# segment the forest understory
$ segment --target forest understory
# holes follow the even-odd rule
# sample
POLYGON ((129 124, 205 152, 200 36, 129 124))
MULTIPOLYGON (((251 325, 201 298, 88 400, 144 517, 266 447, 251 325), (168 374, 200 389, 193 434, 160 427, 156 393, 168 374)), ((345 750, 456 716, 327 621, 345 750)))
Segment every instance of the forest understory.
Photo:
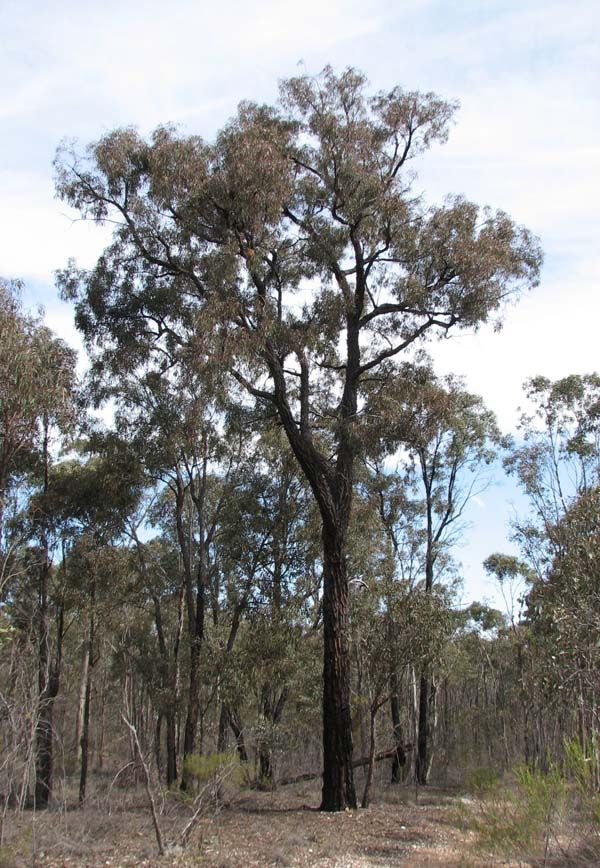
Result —
MULTIPOLYGON (((94 794, 83 809, 78 807, 76 785, 64 781, 62 803, 44 812, 5 812, 0 868, 31 866, 42 868, 138 868, 209 866, 213 868, 237 868, 241 866, 319 866, 323 868, 360 868, 368 866, 444 866, 448 868, 484 868, 498 865, 507 868, 587 868, 598 864, 599 849, 596 830, 587 823, 581 810, 573 815, 545 802, 545 821, 540 827, 535 818, 538 806, 511 785, 510 790, 486 789, 475 783, 470 791, 458 786, 415 787, 414 783, 388 784, 381 767, 370 808, 333 813, 317 811, 321 791, 316 781, 289 784, 268 792, 233 784, 219 788, 219 799, 206 806, 183 847, 178 842, 194 810, 176 794, 162 794, 157 816, 164 842, 164 854, 158 854, 152 818, 142 783, 113 789, 107 776, 94 780, 94 794)), ((356 784, 364 783, 360 773, 356 784)))
MULTIPOLYGON (((1 868, 31 865, 59 868, 66 866, 128 868, 135 866, 208 866, 215 868, 237 868, 241 866, 321 866, 325 868, 358 868, 362 866, 471 866, 533 864, 477 853, 477 835, 459 823, 460 809, 471 800, 455 788, 378 785, 371 808, 332 814, 316 811, 320 793, 315 783, 286 786, 272 792, 248 790, 229 795, 223 804, 199 822, 186 848, 174 847, 161 857, 157 855, 151 819, 142 786, 121 791, 109 801, 98 796, 81 811, 76 808, 76 792, 72 803, 42 814, 27 812, 6 821, 5 845, 0 856, 1 868)), ((179 801, 169 803, 160 819, 168 838, 184 825, 189 814, 179 801)))

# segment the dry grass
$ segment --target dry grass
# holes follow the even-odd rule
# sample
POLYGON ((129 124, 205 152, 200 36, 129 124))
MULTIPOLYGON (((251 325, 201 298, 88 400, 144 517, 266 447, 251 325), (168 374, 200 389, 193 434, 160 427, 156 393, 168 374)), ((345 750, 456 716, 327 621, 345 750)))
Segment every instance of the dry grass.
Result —
MULTIPOLYGON (((161 858, 157 856, 151 821, 141 788, 114 797, 109 815, 106 803, 91 804, 82 811, 72 809, 10 818, 4 848, 0 855, 0 868, 18 868, 29 865, 51 868, 131 868, 139 866, 209 866, 213 868, 240 868, 244 866, 318 866, 322 868, 357 868, 361 866, 444 866, 450 868, 480 868, 493 864, 489 859, 478 860, 471 855, 471 833, 454 828, 451 821, 456 794, 433 788, 422 790, 417 804, 413 789, 386 786, 378 788, 371 809, 326 815, 314 809, 319 799, 317 784, 284 787, 273 793, 240 792, 216 814, 201 820, 185 851, 173 850, 161 858)), ((190 811, 175 800, 168 804, 161 820, 166 840, 175 839, 190 811)))

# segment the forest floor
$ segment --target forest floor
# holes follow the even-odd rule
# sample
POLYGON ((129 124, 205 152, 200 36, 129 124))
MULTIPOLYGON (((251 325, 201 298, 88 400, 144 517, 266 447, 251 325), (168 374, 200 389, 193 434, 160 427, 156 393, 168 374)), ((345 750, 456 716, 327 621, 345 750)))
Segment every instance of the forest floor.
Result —
MULTIPOLYGON (((159 858, 150 818, 141 787, 136 793, 121 794, 108 812, 107 805, 89 805, 83 811, 76 809, 6 816, 4 846, 0 851, 0 868, 31 866, 39 868, 149 868, 208 866, 215 868, 244 868, 254 866, 317 866, 321 868, 358 868, 364 866, 441 866, 448 868, 474 868, 511 863, 477 855, 473 833, 463 830, 457 821, 464 799, 458 792, 429 787, 416 794, 414 788, 383 786, 376 790, 371 808, 337 814, 322 813, 314 809, 319 797, 317 785, 284 786, 272 793, 243 791, 214 814, 199 821, 185 851, 176 848, 159 858)), ((161 819, 165 840, 174 839, 186 823, 182 806, 171 807, 161 819)))

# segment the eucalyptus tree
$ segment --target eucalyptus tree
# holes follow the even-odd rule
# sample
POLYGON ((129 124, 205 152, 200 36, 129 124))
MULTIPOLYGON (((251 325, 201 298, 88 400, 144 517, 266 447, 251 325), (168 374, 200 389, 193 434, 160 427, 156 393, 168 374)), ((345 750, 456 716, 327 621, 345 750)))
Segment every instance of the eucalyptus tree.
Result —
MULTIPOLYGON (((455 541, 465 507, 475 492, 475 485, 479 483, 482 466, 490 463, 494 456, 494 444, 499 445, 501 437, 493 413, 485 408, 480 398, 466 392, 459 381, 449 376, 444 382, 433 378, 429 385, 421 390, 410 430, 406 434, 408 448, 417 459, 419 475, 424 497, 425 516, 424 587, 426 593, 432 594, 435 578, 436 566, 455 541)), ((431 730, 429 722, 432 686, 430 673, 424 668, 420 679, 418 739, 416 774, 419 783, 426 785, 431 762, 430 751, 431 730)))
POLYGON ((16 474, 34 470, 43 479, 53 427, 66 429, 74 419, 75 353, 43 324, 41 316, 32 315, 24 311, 19 297, 21 284, 0 280, 0 410, 0 551, 3 543, 5 498, 11 481, 16 474))
MULTIPOLYGON (((85 621, 76 743, 80 758, 79 805, 84 805, 87 785, 92 677, 98 657, 99 636, 102 632, 102 602, 118 600, 124 593, 117 586, 117 575, 126 573, 119 563, 127 554, 122 548, 119 552, 114 544, 123 538, 124 528, 140 497, 142 482, 138 464, 128 455, 116 450, 109 440, 103 455, 95 455, 62 461, 50 468, 47 488, 37 499, 36 505, 47 518, 48 525, 63 542, 63 581, 67 586, 64 591, 79 598, 81 616, 85 621), (67 581, 64 548, 68 541, 72 545, 68 560, 69 576, 67 581)), ((99 447, 100 443, 97 437, 94 446, 99 447)))
MULTIPOLYGON (((223 437, 225 420, 219 414, 214 395, 207 380, 187 365, 177 366, 175 357, 172 370, 134 369, 105 381, 98 394, 107 393, 117 400, 116 427, 125 446, 137 456, 149 481, 161 497, 161 491, 167 495, 164 503, 170 510, 171 536, 179 551, 181 568, 180 585, 186 616, 189 656, 189 679, 184 737, 184 763, 181 783, 183 790, 189 787, 185 758, 194 753, 199 718, 202 677, 202 653, 205 636, 205 624, 215 570, 214 555, 215 538, 225 501, 232 491, 232 477, 241 457, 242 446, 239 437, 223 437)), ((177 680, 179 643, 176 636, 172 647, 171 662, 167 663, 167 648, 161 629, 160 595, 152 594, 160 653, 174 687, 177 680)), ((168 770, 169 783, 173 783, 175 772, 175 716, 173 710, 167 712, 168 770)), ((149 578, 148 565, 138 533, 131 524, 130 533, 136 547, 142 572, 149 578)), ((163 529, 169 521, 162 510, 163 529)))
POLYGON ((543 580, 535 577, 526 598, 525 618, 528 623, 531 655, 538 658, 543 675, 539 680, 538 691, 546 701, 540 722, 541 750, 561 751, 562 744, 550 743, 558 721, 567 721, 567 727, 561 727, 563 739, 567 735, 577 735, 585 755, 592 763, 596 777, 599 754, 597 734, 598 728, 598 693, 600 685, 600 563, 598 554, 600 538, 600 487, 593 487, 580 495, 553 529, 553 543, 556 553, 543 580))
POLYGON ((80 158, 67 147, 58 156, 58 194, 86 217, 114 225, 113 240, 90 272, 67 269, 61 279, 66 294, 77 301, 77 321, 92 349, 99 373, 152 358, 159 371, 176 361, 201 366, 214 377, 227 370, 232 385, 277 415, 321 513, 324 578, 323 810, 339 810, 356 803, 352 770, 346 549, 356 460, 372 419, 364 395, 365 384, 376 378, 385 391, 390 360, 428 337, 479 325, 499 312, 506 297, 537 282, 541 256, 536 240, 504 213, 483 210, 459 196, 427 208, 413 190, 412 159, 445 137, 456 106, 433 95, 401 90, 369 94, 365 77, 351 68, 338 76, 328 67, 317 77, 302 76, 282 82, 280 104, 268 107, 245 103, 211 143, 162 127, 147 142, 130 128, 108 133, 80 158))
POLYGON ((528 563, 541 578, 545 575, 555 557, 562 552, 564 536, 559 531, 563 519, 578 499, 600 485, 600 375, 570 375, 554 381, 540 376, 525 382, 525 394, 531 409, 520 420, 521 440, 514 445, 505 461, 506 469, 515 476, 527 497, 531 508, 529 517, 516 523, 514 529, 516 538, 528 563))
POLYGON ((308 634, 314 631, 311 602, 317 597, 320 577, 312 567, 319 554, 314 543, 314 508, 305 481, 298 477, 297 465, 281 431, 263 423, 244 476, 239 479, 233 511, 228 511, 229 522, 224 522, 220 541, 225 547, 223 563, 228 579, 240 572, 238 587, 245 588, 250 626, 244 638, 245 657, 252 665, 246 677, 257 696, 259 711, 258 777, 260 786, 271 787, 276 783, 272 747, 279 738, 279 729, 290 696, 299 660, 303 658, 302 647, 308 634))
MULTIPOLYGON (((493 413, 485 408, 481 398, 466 391, 462 382, 453 376, 437 377, 428 363, 406 366, 395 382, 390 381, 386 394, 371 403, 384 416, 391 416, 390 405, 394 408, 395 419, 388 422, 388 442, 393 449, 394 437, 403 450, 396 472, 384 472, 380 459, 372 464, 369 485, 375 495, 380 516, 393 549, 399 575, 411 587, 421 586, 426 594, 432 594, 435 584, 453 571, 452 549, 465 525, 462 521, 465 508, 480 486, 484 487, 481 470, 492 461, 502 439, 493 413)), ((429 721, 432 698, 431 674, 423 667, 419 689, 418 741, 415 773, 420 784, 426 784, 431 762, 430 750, 431 730, 429 721)))
POLYGON ((513 535, 520 548, 522 560, 507 556, 493 556, 486 562, 499 578, 519 576, 523 620, 517 631, 525 635, 519 654, 519 673, 524 707, 526 750, 528 756, 540 758, 550 748, 550 734, 558 728, 565 737, 565 721, 576 711, 578 719, 574 727, 585 749, 593 742, 598 684, 597 632, 598 624, 598 598, 597 589, 598 493, 600 485, 600 377, 596 374, 566 376, 555 381, 540 376, 527 381, 525 389, 531 410, 521 417, 522 438, 513 447, 505 462, 508 470, 516 476, 528 500, 530 512, 513 523, 513 535), (533 699, 529 684, 523 683, 526 668, 536 668, 534 697, 542 711, 537 717, 527 713, 533 699))
MULTIPOLYGON (((5 500, 11 480, 17 475, 27 473, 34 488, 44 495, 48 490, 48 477, 52 459, 53 440, 71 428, 75 417, 75 353, 46 327, 39 316, 32 316, 23 311, 18 295, 18 284, 0 281, 0 571, 4 576, 6 564, 3 549, 5 500)), ((29 530, 38 543, 38 598, 35 617, 38 635, 38 705, 36 735, 36 806, 46 807, 52 791, 52 711, 57 692, 56 669, 51 660, 50 587, 52 570, 49 518, 43 508, 33 508, 31 512, 29 530)))

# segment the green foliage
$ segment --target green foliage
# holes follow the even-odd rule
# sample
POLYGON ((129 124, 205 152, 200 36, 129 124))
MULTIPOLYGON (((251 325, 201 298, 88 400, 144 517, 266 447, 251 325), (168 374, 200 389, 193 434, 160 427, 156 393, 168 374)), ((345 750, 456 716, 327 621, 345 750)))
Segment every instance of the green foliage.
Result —
POLYGON ((473 770, 469 776, 467 782, 468 791, 472 791, 479 796, 483 795, 492 791, 498 785, 499 777, 497 771, 488 767, 482 766, 473 770))
POLYGON ((553 763, 546 772, 523 764, 514 770, 512 783, 501 782, 489 769, 476 770, 471 783, 476 796, 475 807, 462 810, 462 817, 468 827, 477 833, 479 849, 509 858, 546 861, 551 854, 560 855, 560 864, 597 865, 600 858, 600 791, 598 787, 598 752, 594 743, 587 752, 578 739, 568 739, 564 745, 564 757, 561 763, 553 763))
POLYGON ((230 752, 203 755, 197 754, 189 754, 184 761, 184 772, 194 781, 200 785, 216 781, 226 773, 228 778, 238 784, 246 782, 248 775, 247 764, 240 762, 237 754, 230 752))
POLYGON ((567 782, 559 771, 540 772, 523 765, 514 771, 514 784, 510 786, 488 780, 486 785, 477 790, 478 799, 477 806, 470 816, 470 827, 478 834, 478 844, 483 850, 511 858, 528 858, 540 856, 547 850, 550 840, 564 816, 567 794, 567 782))

